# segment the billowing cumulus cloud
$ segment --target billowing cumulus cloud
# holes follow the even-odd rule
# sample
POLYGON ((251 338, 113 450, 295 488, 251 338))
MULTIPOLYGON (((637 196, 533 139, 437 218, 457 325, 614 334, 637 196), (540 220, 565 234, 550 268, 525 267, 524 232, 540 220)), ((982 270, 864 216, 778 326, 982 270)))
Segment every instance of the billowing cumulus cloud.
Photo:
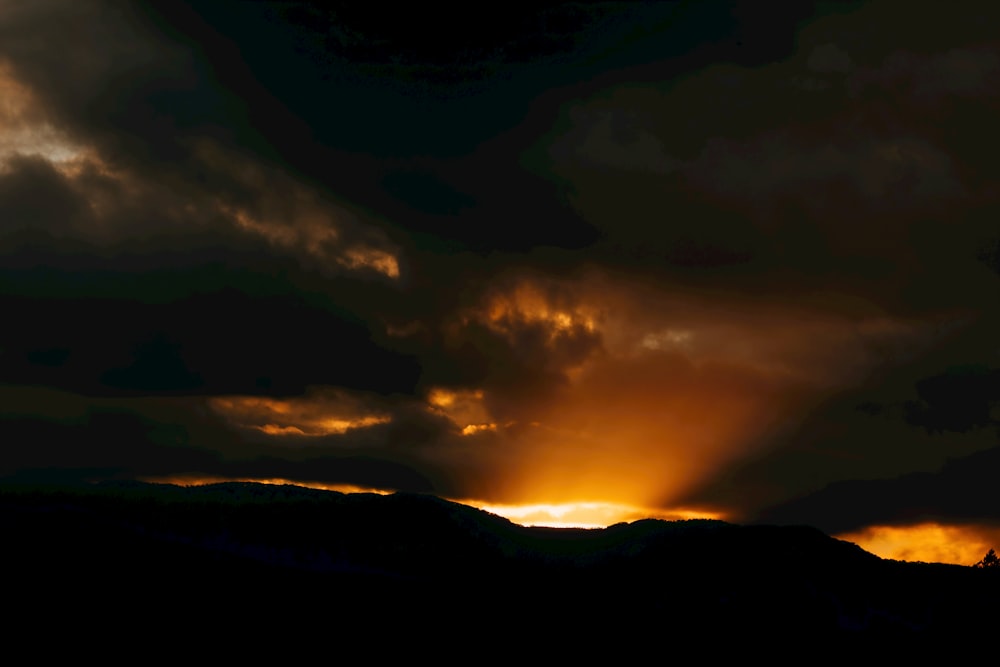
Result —
POLYGON ((527 521, 586 524, 616 517, 705 515, 744 521, 792 521, 899 546, 961 534, 985 540, 1000 516, 983 491, 995 447, 1000 294, 996 120, 1000 51, 989 28, 999 18, 913 9, 905 22, 887 4, 764 15, 752 2, 678 8, 654 3, 559 4, 469 22, 459 35, 420 6, 390 25, 381 6, 331 11, 289 3, 138 3, 0 2, 0 391, 14 407, 2 420, 5 475, 58 474, 80 478, 297 480, 318 485, 429 491, 494 507, 527 521))

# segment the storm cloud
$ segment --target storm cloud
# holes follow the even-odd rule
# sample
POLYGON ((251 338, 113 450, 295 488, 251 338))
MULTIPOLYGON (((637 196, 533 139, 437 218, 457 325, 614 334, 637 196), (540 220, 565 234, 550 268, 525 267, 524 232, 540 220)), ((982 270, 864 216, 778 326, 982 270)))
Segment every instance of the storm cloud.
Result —
POLYGON ((441 20, 435 7, 223 1, 196 8, 165 2, 0 2, 0 383, 11 408, 3 413, 4 473, 157 479, 274 479, 369 488, 417 490, 498 505, 604 501, 661 515, 697 509, 734 520, 812 523, 832 532, 914 523, 914 517, 997 526, 1000 516, 983 494, 996 444, 1000 325, 998 141, 991 125, 1000 109, 1000 51, 992 8, 950 13, 888 6, 793 3, 765 12, 753 3, 543 3, 520 14, 498 6, 441 20))

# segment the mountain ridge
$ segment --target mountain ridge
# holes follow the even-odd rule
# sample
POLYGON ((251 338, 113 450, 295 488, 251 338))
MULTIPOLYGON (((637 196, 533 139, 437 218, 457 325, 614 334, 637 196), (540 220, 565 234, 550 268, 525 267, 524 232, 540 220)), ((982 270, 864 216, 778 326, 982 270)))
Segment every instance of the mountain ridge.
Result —
POLYGON ((0 512, 7 534, 6 566, 34 583, 34 590, 16 599, 30 608, 37 598, 80 601, 111 596, 132 599, 138 609, 155 609, 154 601, 176 596, 196 598, 211 589, 228 600, 226 611, 253 626, 253 609, 275 604, 288 612, 278 625, 318 622, 302 610, 317 599, 339 600, 340 609, 324 612, 328 621, 354 628, 366 614, 385 608, 420 608, 421 614, 406 621, 407 628, 431 630, 446 617, 473 636, 504 620, 510 608, 525 622, 597 629, 607 638, 626 636, 638 629, 668 628, 678 633, 714 628, 720 632, 756 635, 774 628, 818 638, 944 637, 985 627, 1000 592, 1000 577, 970 567, 888 561, 808 526, 743 526, 715 520, 668 521, 649 519, 597 529, 528 528, 482 510, 423 494, 346 494, 300 487, 229 482, 199 487, 114 482, 88 486, 0 485, 0 512))

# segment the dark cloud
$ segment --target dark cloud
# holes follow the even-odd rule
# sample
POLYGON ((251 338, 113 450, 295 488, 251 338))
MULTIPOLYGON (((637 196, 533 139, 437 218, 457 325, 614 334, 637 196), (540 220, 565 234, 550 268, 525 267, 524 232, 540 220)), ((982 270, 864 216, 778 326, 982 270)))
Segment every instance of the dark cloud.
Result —
POLYGON ((3 217, 0 221, 0 234, 6 235, 14 232, 30 230, 36 231, 43 230, 57 237, 80 233, 80 229, 94 223, 86 200, 77 193, 48 161, 40 157, 30 156, 16 156, 8 162, 0 173, 0 208, 3 212, 3 217))
POLYGON ((69 420, 54 420, 6 414, 0 422, 0 431, 3 435, 3 465, 0 475, 8 477, 26 472, 31 476, 51 475, 57 478, 78 480, 166 475, 179 471, 197 470, 216 467, 216 456, 210 451, 189 446, 184 428, 154 421, 129 411, 97 408, 69 420))
POLYGON ((1000 58, 989 5, 955 13, 881 5, 792 3, 764 12, 754 3, 540 3, 530 9, 391 7, 378 3, 217 2, 198 7, 160 1, 129 4, 45 0, 11 7, 0 21, 0 382, 18 407, 2 426, 15 442, 5 472, 59 467, 92 476, 263 477, 424 490, 499 503, 597 498, 650 506, 710 506, 736 519, 779 518, 847 528, 923 514, 971 521, 993 517, 967 509, 983 498, 946 501, 995 443, 1000 287, 997 269, 997 95, 1000 58), (854 493, 872 511, 833 508, 854 493))
POLYGON ((772 436, 779 446, 763 450, 711 479, 688 501, 726 504, 740 502, 739 516, 746 520, 786 523, 809 523, 804 517, 813 512, 824 529, 837 532, 854 531, 866 525, 909 524, 928 521, 968 523, 987 518, 995 523, 998 518, 987 503, 974 510, 974 505, 991 493, 988 478, 997 436, 998 410, 994 369, 974 364, 954 367, 925 376, 914 376, 924 362, 878 374, 863 387, 828 398, 803 420, 772 436), (984 465, 982 478, 973 472, 984 465), (960 498, 979 498, 967 503, 960 498))
MULTIPOLYGON (((440 216, 456 216, 464 209, 469 209, 475 205, 475 199, 450 187, 431 174, 426 172, 398 170, 386 175, 383 182, 388 192, 394 195, 412 207, 427 213, 440 216)), ((441 235, 453 237, 458 230, 440 229, 435 231, 439 233, 452 231, 441 235)))
MULTIPOLYGON (((294 296, 254 296, 230 288, 159 302, 104 297, 86 299, 3 297, 3 308, 19 325, 5 333, 0 358, 7 382, 31 384, 40 379, 51 386, 93 395, 159 393, 272 393, 279 395, 302 392, 308 384, 344 385, 387 392, 412 391, 419 377, 419 363, 410 357, 375 346, 365 325, 330 304, 316 305, 294 296), (49 350, 58 350, 62 364, 38 363, 52 359, 49 350)), ((128 280, 128 275, 118 275, 117 281, 128 280)))
POLYGON ((895 40, 859 44, 851 30, 866 20, 888 29, 890 19, 879 10, 865 9, 855 14, 815 18, 802 29, 797 48, 763 67, 750 68, 718 63, 663 83, 630 81, 581 95, 559 111, 554 131, 540 148, 539 169, 565 185, 576 211, 604 233, 608 242, 595 249, 610 261, 664 271, 685 282, 713 281, 732 289, 737 281, 746 290, 826 289, 830 284, 876 299, 890 308, 913 307, 897 300, 911 289, 922 294, 925 306, 953 298, 939 292, 942 284, 962 291, 984 283, 971 267, 989 227, 975 212, 994 205, 995 197, 982 180, 994 167, 981 163, 993 151, 980 142, 986 126, 983 111, 996 105, 990 78, 995 48, 976 36, 980 31, 957 17, 951 30, 933 33, 936 52, 926 53, 931 23, 917 22, 895 40), (794 286, 774 282, 794 273, 794 286))
POLYGON ((905 407, 907 421, 933 432, 950 431, 964 432, 973 429, 1000 425, 1000 369, 993 369, 980 365, 952 367, 946 373, 922 379, 916 385, 919 400, 908 402, 905 407))
POLYGON ((278 447, 238 458, 220 456, 217 452, 191 445, 189 432, 181 424, 168 425, 130 411, 95 409, 72 421, 54 421, 35 418, 5 416, 0 422, 0 431, 4 438, 4 464, 0 472, 1 477, 35 481, 90 481, 104 479, 142 479, 184 482, 221 478, 283 479, 334 485, 338 484, 416 492, 450 492, 449 488, 437 489, 421 474, 404 463, 386 460, 386 453, 375 451, 383 458, 353 454, 333 454, 318 447, 290 458, 278 447))
POLYGON ((867 526, 915 524, 932 521, 947 525, 984 523, 995 527, 1000 524, 1000 502, 996 497, 994 481, 1000 470, 1000 448, 992 448, 964 458, 951 460, 935 472, 914 473, 891 479, 835 482, 808 496, 783 503, 761 514, 759 521, 790 524, 808 523, 830 533, 840 533, 858 530, 867 526))

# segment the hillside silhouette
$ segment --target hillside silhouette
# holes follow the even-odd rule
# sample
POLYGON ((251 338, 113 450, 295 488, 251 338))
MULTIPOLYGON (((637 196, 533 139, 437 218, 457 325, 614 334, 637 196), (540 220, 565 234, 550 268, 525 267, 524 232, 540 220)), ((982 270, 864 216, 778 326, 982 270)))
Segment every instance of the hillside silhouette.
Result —
POLYGON ((449 635, 489 642, 513 650, 537 639, 585 654, 595 642, 626 648, 642 637, 666 641, 709 630, 720 637, 805 637, 822 640, 889 638, 912 642, 990 633, 1000 590, 1000 579, 973 567, 888 561, 808 527, 744 526, 709 520, 671 521, 645 520, 598 529, 527 528, 486 512, 428 495, 343 494, 291 486, 231 483, 194 487, 115 482, 89 486, 5 485, 0 492, 5 569, 17 583, 7 601, 22 619, 43 616, 52 625, 108 624, 133 635, 161 641, 165 626, 185 639, 200 632, 217 641, 221 618, 250 636, 280 638, 292 633, 295 642, 332 641, 343 647, 372 631, 416 637, 419 643, 449 635))

